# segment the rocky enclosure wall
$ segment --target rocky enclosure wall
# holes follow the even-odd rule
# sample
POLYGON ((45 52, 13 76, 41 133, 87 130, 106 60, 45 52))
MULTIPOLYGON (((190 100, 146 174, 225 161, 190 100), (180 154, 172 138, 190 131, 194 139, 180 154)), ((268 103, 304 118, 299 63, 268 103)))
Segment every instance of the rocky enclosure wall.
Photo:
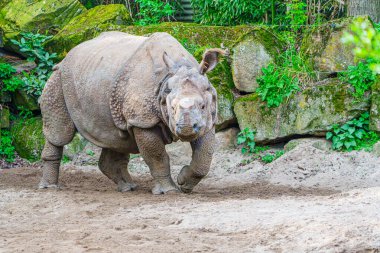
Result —
MULTIPOLYGON (((280 107, 269 109, 258 97, 255 91, 258 86, 256 79, 261 73, 261 68, 266 66, 285 49, 285 42, 280 39, 273 30, 267 27, 249 26, 223 27, 174 22, 147 26, 133 26, 131 17, 123 5, 106 5, 87 10, 77 0, 44 0, 29 4, 28 11, 19 6, 26 6, 26 0, 8 0, 0 4, 0 45, 7 50, 20 53, 17 48, 10 43, 10 39, 19 38, 21 31, 31 32, 46 31, 55 36, 44 45, 49 51, 58 53, 60 59, 64 58, 68 51, 80 43, 95 37, 105 31, 121 31, 136 35, 148 36, 155 32, 168 32, 173 36, 191 53, 199 60, 205 48, 222 47, 230 49, 231 56, 223 61, 208 77, 218 92, 218 118, 217 129, 220 130, 238 124, 241 129, 248 127, 256 131, 257 142, 275 142, 288 139, 298 135, 324 135, 331 125, 344 122, 358 116, 365 111, 371 110, 371 130, 380 131, 380 118, 379 107, 380 81, 372 87, 372 91, 358 100, 352 97, 352 87, 342 83, 336 78, 328 78, 354 64, 358 61, 352 55, 351 48, 342 44, 340 38, 355 19, 351 18, 333 21, 321 27, 308 30, 304 33, 301 48, 301 52, 317 73, 317 79, 311 82, 302 90, 285 101, 280 107)), ((22 156, 35 160, 40 152, 42 133, 36 133, 33 129, 39 129, 36 125, 42 124, 39 118, 21 125, 16 123, 11 127, 14 136, 21 136, 21 141, 15 141, 22 156), (26 152, 20 147, 27 147, 29 143, 38 143, 36 150, 26 152), (26 131, 34 131, 32 134, 22 134, 26 131), (28 138, 36 138, 26 143, 28 138)), ((35 101, 28 101, 27 94, 18 94, 20 103, 32 110, 38 110, 35 101)), ((4 107, 0 112, 1 118, 0 127, 9 127, 9 112, 4 107)), ((1 102, 8 102, 4 97, 1 102)))

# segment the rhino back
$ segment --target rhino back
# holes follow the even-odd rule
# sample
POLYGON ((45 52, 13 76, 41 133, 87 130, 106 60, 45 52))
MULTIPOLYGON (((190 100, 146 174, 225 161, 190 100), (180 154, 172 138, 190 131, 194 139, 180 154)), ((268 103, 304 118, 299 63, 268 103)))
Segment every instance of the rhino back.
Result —
POLYGON ((120 138, 119 129, 114 125, 110 110, 109 103, 112 86, 118 74, 123 68, 141 45, 148 38, 142 37, 134 36, 119 32, 107 32, 94 39, 83 43, 72 49, 61 63, 60 67, 63 91, 67 108, 74 123, 78 131, 88 140, 101 147, 120 149, 130 146, 128 135, 120 138))

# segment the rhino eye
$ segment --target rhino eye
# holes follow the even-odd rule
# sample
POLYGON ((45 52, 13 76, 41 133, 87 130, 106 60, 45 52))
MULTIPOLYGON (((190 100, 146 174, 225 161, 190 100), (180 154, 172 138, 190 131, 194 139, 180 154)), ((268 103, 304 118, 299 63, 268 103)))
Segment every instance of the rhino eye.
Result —
POLYGON ((202 110, 206 109, 205 108, 205 104, 202 104, 201 107, 202 110))
POLYGON ((165 94, 166 93, 170 93, 171 91, 171 89, 167 87, 164 89, 165 94))
POLYGON ((210 86, 205 90, 210 91, 211 91, 211 87, 210 86))

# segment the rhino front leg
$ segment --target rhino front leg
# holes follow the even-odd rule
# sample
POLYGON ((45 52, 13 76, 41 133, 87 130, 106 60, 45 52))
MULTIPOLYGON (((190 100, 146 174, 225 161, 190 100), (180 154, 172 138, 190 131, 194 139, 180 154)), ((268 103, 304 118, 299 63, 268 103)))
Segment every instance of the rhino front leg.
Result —
POLYGON ((170 170, 170 166, 169 157, 166 152, 162 134, 160 129, 156 128, 147 129, 135 128, 133 130, 136 142, 138 146, 139 151, 147 164, 150 168, 151 174, 154 180, 154 186, 152 190, 152 194, 162 194, 178 190, 171 177, 170 170))
POLYGON ((193 151, 191 164, 188 166, 184 166, 178 176, 177 181, 180 186, 181 190, 186 193, 190 193, 197 184, 208 174, 210 167, 214 150, 215 134, 215 130, 213 129, 207 133, 203 136, 190 143, 193 151))

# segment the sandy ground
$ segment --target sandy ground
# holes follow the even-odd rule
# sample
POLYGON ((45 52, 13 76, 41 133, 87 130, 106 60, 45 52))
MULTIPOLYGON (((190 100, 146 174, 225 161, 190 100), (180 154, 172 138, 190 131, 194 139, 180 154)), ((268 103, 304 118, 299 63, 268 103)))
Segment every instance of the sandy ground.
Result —
MULTIPOLYGON (((219 150, 215 156, 210 174, 191 194, 176 194, 153 196, 150 192, 152 181, 148 169, 140 157, 133 159, 130 165, 131 174, 140 186, 136 192, 120 193, 115 191, 115 186, 93 166, 79 166, 74 163, 64 165, 60 179, 63 186, 61 190, 36 190, 41 172, 36 166, 0 171, 0 252, 287 252, 380 252, 380 159, 364 152, 336 153, 315 148, 308 142, 297 147, 269 165, 265 165, 256 161, 248 163, 244 162, 247 158, 236 149, 219 150)), ((173 174, 174 179, 183 165, 189 161, 187 146, 172 146, 171 151, 173 174)))

